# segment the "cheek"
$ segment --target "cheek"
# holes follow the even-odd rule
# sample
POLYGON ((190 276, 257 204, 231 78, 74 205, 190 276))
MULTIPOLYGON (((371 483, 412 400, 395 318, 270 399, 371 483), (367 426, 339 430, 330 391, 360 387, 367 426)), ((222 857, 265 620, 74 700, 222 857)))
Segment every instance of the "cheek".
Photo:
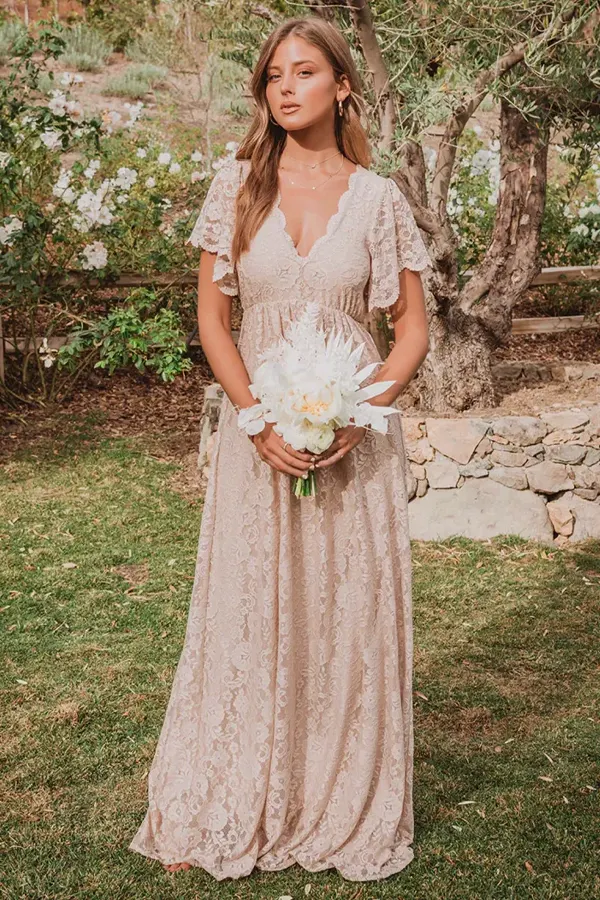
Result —
POLYGON ((323 79, 311 78, 302 83, 301 94, 304 102, 308 106, 316 113, 321 113, 332 107, 336 89, 332 89, 329 83, 323 79))

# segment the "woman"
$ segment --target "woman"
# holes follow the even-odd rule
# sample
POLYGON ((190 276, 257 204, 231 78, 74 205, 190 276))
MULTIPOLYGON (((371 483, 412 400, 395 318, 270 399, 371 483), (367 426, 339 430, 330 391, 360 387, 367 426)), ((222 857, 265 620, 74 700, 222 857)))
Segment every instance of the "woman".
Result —
POLYGON ((286 868, 296 862, 311 872, 334 867, 349 881, 382 879, 403 869, 413 857, 412 609, 404 446, 399 415, 390 416, 386 435, 352 425, 338 430, 332 447, 318 456, 292 449, 268 424, 253 437, 238 428, 237 411, 257 403, 248 387, 261 350, 278 339, 308 301, 320 301, 320 325, 365 343, 361 366, 382 358, 365 326, 368 310, 389 306, 395 326, 395 348, 368 380, 392 380, 395 384, 371 402, 392 405, 421 363, 428 349, 427 321, 419 271, 431 263, 409 207, 394 181, 370 171, 367 139, 359 121, 360 85, 347 43, 331 24, 317 18, 285 20, 265 42, 250 85, 258 108, 247 138, 214 178, 190 240, 204 249, 200 260, 198 318, 201 342, 215 376, 225 391, 208 480, 185 643, 149 777, 149 807, 130 849, 161 861, 168 871, 199 865, 219 880, 286 868), (291 491, 291 475, 304 475, 314 465, 318 471, 316 497, 296 498, 291 491), (230 334, 231 298, 239 294, 244 311, 237 349, 230 334))

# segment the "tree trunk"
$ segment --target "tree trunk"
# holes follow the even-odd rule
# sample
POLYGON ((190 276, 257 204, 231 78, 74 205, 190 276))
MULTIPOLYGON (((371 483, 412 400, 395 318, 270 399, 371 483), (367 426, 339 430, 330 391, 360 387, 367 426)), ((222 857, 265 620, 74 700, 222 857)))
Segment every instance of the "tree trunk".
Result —
POLYGON ((547 164, 548 132, 546 125, 525 120, 521 113, 506 101, 502 101, 500 129, 501 154, 499 195, 493 237, 485 256, 463 288, 459 291, 453 237, 446 221, 433 237, 430 252, 434 266, 431 277, 425 280, 430 328, 430 350, 408 391, 425 409, 459 413, 474 406, 495 406, 497 398, 492 378, 492 352, 510 337, 513 307, 539 271, 539 240, 545 201, 547 164))

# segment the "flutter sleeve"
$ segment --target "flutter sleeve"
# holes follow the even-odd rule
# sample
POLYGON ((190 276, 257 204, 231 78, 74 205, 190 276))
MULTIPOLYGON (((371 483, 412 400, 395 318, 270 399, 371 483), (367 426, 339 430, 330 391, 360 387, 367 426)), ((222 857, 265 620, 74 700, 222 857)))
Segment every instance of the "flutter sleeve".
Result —
POLYGON ((239 292, 238 278, 231 257, 231 249, 235 223, 235 198, 240 185, 241 166, 238 160, 234 159, 225 163, 215 174, 209 188, 199 215, 187 242, 193 245, 217 254, 214 266, 212 281, 217 284, 222 292, 231 296, 237 296, 239 292))
POLYGON ((406 198, 392 178, 386 178, 384 190, 373 216, 368 238, 368 245, 371 258, 371 272, 367 291, 368 307, 369 311, 377 307, 386 307, 395 303, 399 295, 399 273, 404 267, 418 272, 431 265, 431 260, 414 218, 412 211, 406 198))

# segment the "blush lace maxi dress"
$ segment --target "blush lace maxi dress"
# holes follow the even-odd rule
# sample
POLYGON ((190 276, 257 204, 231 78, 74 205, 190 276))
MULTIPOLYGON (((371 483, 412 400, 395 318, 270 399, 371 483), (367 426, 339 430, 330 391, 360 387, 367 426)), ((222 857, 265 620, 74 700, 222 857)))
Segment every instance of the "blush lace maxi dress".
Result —
MULTIPOLYGON (((334 867, 350 881, 380 880, 401 870, 413 859, 412 597, 404 444, 399 413, 389 417, 388 434, 370 433, 341 460, 317 473, 317 497, 300 499, 291 494, 291 476, 271 469, 237 425, 236 409, 224 395, 209 471, 185 641, 148 780, 149 806, 129 849, 166 863, 186 862, 203 868, 217 879, 246 877, 254 868, 275 872, 297 863, 312 872, 334 867)), ((431 263, 406 199, 393 181, 358 165, 327 228, 304 258, 297 253, 280 207, 281 194, 235 270, 230 257, 235 195, 251 163, 231 158, 216 173, 189 242, 217 254, 213 279, 226 295, 239 295, 243 311, 238 347, 251 379, 260 351, 281 336, 309 300, 321 303, 321 328, 335 328, 365 345, 359 365, 382 359, 364 323, 368 309, 390 305, 399 297, 399 269, 421 270, 431 263)))

